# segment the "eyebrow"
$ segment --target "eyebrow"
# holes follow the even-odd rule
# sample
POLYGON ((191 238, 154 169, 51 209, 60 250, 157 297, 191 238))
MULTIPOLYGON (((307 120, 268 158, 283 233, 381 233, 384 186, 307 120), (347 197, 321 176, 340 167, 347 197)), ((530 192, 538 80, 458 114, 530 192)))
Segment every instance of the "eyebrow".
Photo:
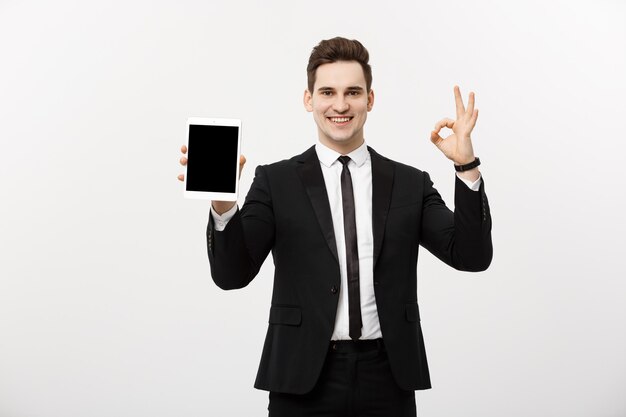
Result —
MULTIPOLYGON (((349 86, 351 87, 347 87, 346 90, 351 91, 364 91, 364 88, 363 88, 359 86, 349 86)), ((331 87, 328 87, 324 86, 319 88, 318 87, 318 91, 334 91, 335 89, 331 87)))

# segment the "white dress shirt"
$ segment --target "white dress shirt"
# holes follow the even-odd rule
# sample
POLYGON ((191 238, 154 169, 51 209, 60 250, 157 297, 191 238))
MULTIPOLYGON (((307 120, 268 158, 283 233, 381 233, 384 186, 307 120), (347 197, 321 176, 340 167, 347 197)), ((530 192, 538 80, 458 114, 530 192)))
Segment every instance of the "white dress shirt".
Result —
MULTIPOLYGON (((382 337, 376 304, 373 282, 373 237, 372 214, 372 178, 370 154, 364 142, 360 147, 349 153, 350 160, 347 165, 351 175, 354 195, 357 243, 357 247, 359 258, 359 282, 362 322, 361 339, 374 339, 382 337)), ((341 174, 343 166, 338 160, 341 154, 319 143, 316 146, 316 152, 320 161, 331 211, 340 269, 341 281, 338 306, 332 340, 350 340, 349 331, 349 320, 346 247, 343 220, 343 211, 341 181, 341 174)))
MULTIPOLYGON (((348 164, 353 184, 360 274, 359 278, 361 310, 363 326, 360 339, 374 339, 382 337, 377 311, 373 281, 373 240, 372 217, 372 176, 370 155, 365 142, 360 147, 346 155, 351 158, 348 164)), ((338 306, 332 340, 350 340, 349 333, 348 297, 347 286, 347 266, 340 177, 343 165, 337 159, 343 155, 318 142, 315 149, 318 156, 327 191, 331 211, 339 261, 341 281, 338 306)), ((237 206, 219 216, 211 209, 216 231, 223 231, 231 217, 236 213, 237 206)), ((471 190, 478 191, 482 181, 480 176, 476 181, 471 182, 459 177, 471 190)))

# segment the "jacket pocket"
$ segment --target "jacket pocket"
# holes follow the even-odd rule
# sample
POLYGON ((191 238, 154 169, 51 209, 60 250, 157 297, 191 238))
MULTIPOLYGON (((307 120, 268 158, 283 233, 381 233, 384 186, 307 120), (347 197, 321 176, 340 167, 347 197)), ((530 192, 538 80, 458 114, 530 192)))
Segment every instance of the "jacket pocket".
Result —
POLYGON ((415 301, 415 303, 410 303, 406 304, 406 317, 407 321, 411 322, 415 322, 420 321, 420 318, 418 305, 415 301))
POLYGON ((298 307, 272 306, 270 310, 269 323, 272 324, 277 324, 297 326, 301 325, 301 309, 298 307))

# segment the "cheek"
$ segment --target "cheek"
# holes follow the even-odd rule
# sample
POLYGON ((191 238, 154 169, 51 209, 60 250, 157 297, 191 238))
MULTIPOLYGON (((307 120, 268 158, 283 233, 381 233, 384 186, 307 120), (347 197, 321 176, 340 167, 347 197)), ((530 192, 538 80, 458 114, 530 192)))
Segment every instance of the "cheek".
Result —
POLYGON ((322 102, 318 102, 314 107, 316 111, 320 113, 324 113, 327 109, 329 107, 322 102))
POLYGON ((325 117, 324 115, 316 110, 313 113, 313 117, 316 124, 320 126, 324 123, 325 117))
POLYGON ((318 107, 315 109, 315 113, 319 119, 320 120, 322 120, 326 118, 326 113, 327 109, 325 108, 318 107))

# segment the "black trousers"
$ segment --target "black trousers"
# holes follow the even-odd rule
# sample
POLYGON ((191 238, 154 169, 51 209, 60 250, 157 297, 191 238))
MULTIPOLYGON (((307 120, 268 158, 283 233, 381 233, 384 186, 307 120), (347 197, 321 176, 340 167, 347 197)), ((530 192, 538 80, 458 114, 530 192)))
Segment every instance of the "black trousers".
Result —
POLYGON ((415 391, 400 389, 393 378, 382 339, 354 342, 350 341, 330 342, 330 346, 320 378, 311 392, 301 395, 272 392, 269 395, 269 417, 416 417, 415 391))

